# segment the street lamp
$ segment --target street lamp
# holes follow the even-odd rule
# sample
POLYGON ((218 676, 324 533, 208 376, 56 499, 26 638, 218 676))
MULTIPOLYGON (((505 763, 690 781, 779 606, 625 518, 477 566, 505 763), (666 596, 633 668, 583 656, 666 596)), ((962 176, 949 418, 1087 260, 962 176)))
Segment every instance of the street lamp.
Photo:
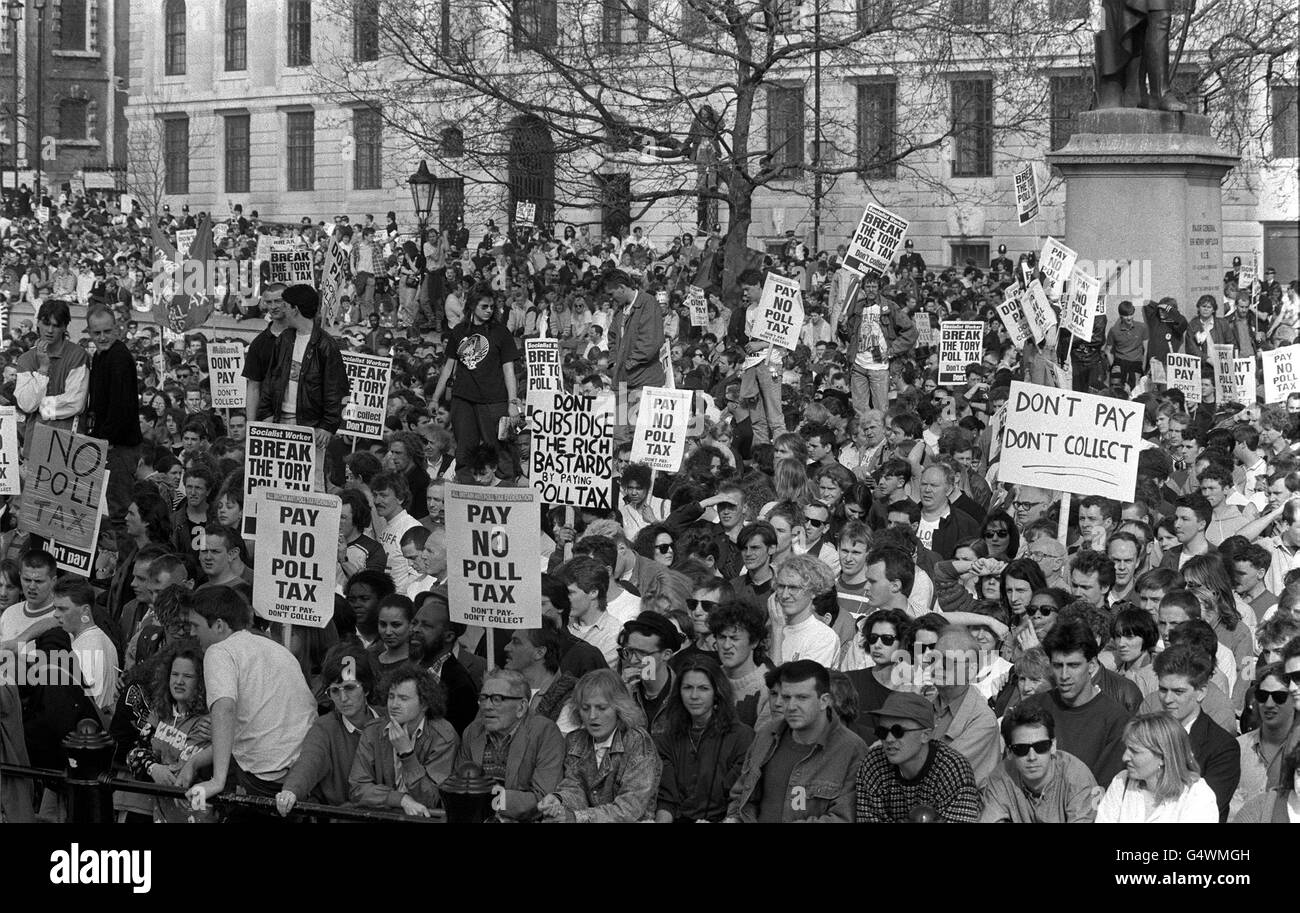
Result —
MULTIPOLYGON (((428 220, 431 214, 436 188, 436 177, 428 170, 427 161, 422 159, 416 172, 408 178, 408 182, 420 231, 420 257, 424 259, 428 220)), ((425 269, 421 272, 420 282, 423 287, 427 270, 427 259, 425 259, 425 269)))
POLYGON ((43 205, 42 186, 43 122, 43 69, 45 26, 45 11, 48 0, 32 0, 38 15, 37 36, 37 55, 36 70, 37 74, 36 125, 36 172, 35 188, 36 206, 43 205))
POLYGON ((14 198, 16 201, 19 187, 19 165, 18 152, 19 130, 19 73, 18 62, 19 24, 22 20, 24 11, 24 0, 9 0, 6 11, 8 20, 12 25, 12 42, 11 53, 13 61, 13 132, 12 136, 14 175, 14 198))

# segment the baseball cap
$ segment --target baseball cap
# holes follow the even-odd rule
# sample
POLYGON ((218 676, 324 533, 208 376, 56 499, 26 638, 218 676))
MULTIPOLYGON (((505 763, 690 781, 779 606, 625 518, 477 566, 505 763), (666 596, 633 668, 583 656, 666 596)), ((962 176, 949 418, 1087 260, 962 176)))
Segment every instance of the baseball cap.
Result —
POLYGON ((871 713, 878 725, 882 718, 907 720, 915 722, 926 728, 932 728, 935 722, 933 704, 923 696, 911 693, 893 692, 888 696, 880 709, 871 713))

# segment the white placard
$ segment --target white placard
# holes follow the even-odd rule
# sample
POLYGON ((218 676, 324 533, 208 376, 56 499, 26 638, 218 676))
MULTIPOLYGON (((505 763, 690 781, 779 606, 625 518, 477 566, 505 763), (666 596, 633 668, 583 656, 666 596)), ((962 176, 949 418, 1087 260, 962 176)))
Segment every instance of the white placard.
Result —
POLYGON ((245 349, 242 343, 228 343, 208 342, 207 349, 210 389, 212 407, 217 409, 234 408, 241 409, 245 407, 246 381, 242 376, 245 354, 245 349))
POLYGON ((1247 405, 1252 405, 1256 403, 1258 395, 1257 387, 1256 360, 1254 356, 1233 359, 1233 373, 1234 393, 1237 402, 1247 405))
POLYGON ((181 229, 176 231, 176 248, 179 259, 184 260, 188 255, 190 249, 197 235, 197 229, 181 229))
POLYGON ((533 410, 547 407, 553 394, 563 391, 562 361, 558 340, 553 338, 525 339, 526 388, 525 397, 526 418, 533 410))
POLYGON ((608 509, 614 508, 611 489, 613 477, 613 431, 615 416, 613 396, 589 397, 558 392, 552 394, 529 416, 531 439, 529 482, 538 492, 543 504, 608 509))
POLYGON ((17 430, 16 406, 0 406, 0 495, 9 496, 16 496, 20 494, 19 457, 19 448, 17 430))
POLYGON ((393 361, 392 356, 380 356, 354 352, 342 352, 342 356, 351 391, 350 398, 343 408, 343 422, 339 433, 382 441, 386 432, 386 413, 393 361))
POLYGON ((766 276, 751 338, 766 342, 791 350, 797 348, 804 319, 804 311, 799 282, 770 272, 766 276))
POLYGON ((536 628, 541 626, 541 553, 538 547, 540 508, 537 491, 531 488, 487 488, 450 483, 446 485, 445 502, 449 608, 453 623, 510 628, 536 628))
POLYGON ((1046 280, 1045 289, 1049 298, 1056 298, 1060 296, 1064 284, 1069 276, 1078 256, 1075 251, 1050 236, 1045 242, 1039 257, 1039 268, 1046 280))
POLYGON ((1008 288, 1009 296, 996 306, 1013 345, 1017 347, 1021 347, 1032 338, 1032 331, 1025 316, 1017 288, 1013 285, 1008 288))
POLYGON ((708 313, 706 296, 703 288, 691 285, 687 288, 686 303, 690 312, 691 327, 708 327, 708 313))
POLYGON ((1035 167, 1032 162, 1026 162, 1013 172, 1015 194, 1019 223, 1023 225, 1037 217, 1040 207, 1040 194, 1035 167))
POLYGON ((1069 290, 1063 314, 1065 328, 1080 340, 1087 342, 1092 336, 1095 319, 1100 314, 1099 307, 1105 309, 1100 297, 1100 281, 1076 267, 1070 274, 1069 290))
POLYGON ((334 587, 338 557, 341 501, 335 494, 303 493, 267 489, 261 493, 252 605, 258 616, 271 621, 323 629, 332 618, 335 599, 334 587))
POLYGON ((270 273, 270 283, 280 282, 288 285, 303 284, 314 285, 311 250, 304 246, 273 244, 269 253, 270 273))
POLYGON ((1214 375, 1216 399, 1219 404, 1238 402, 1235 394, 1233 363, 1235 348, 1232 344, 1213 344, 1211 362, 1214 368, 1214 375))
POLYGON ((1056 315, 1050 304, 1039 280, 1033 279, 1020 294, 1021 305, 1035 343, 1042 343, 1047 334, 1057 323, 1056 315))
POLYGON ((1268 404, 1285 402, 1287 396, 1294 392, 1300 391, 1300 343, 1260 353, 1264 378, 1264 403, 1268 404))
POLYGON ((295 425, 285 425, 262 422, 253 422, 247 425, 245 460, 245 492, 243 518, 243 534, 245 538, 254 538, 258 535, 257 518, 257 496, 263 488, 285 491, 311 492, 314 478, 316 454, 313 429, 295 425))
POLYGON ((940 326, 938 381, 940 386, 960 385, 966 381, 966 369, 969 364, 981 362, 983 355, 983 344, 984 324, 978 321, 943 321, 940 326))
POLYGON ((652 387, 644 387, 642 392, 630 458, 632 463, 644 463, 654 469, 667 472, 677 472, 684 460, 686 439, 690 421, 692 391, 652 387))
POLYGON ((1178 353, 1169 353, 1165 360, 1167 387, 1182 391, 1186 404, 1192 405, 1201 403, 1202 363, 1200 357, 1192 354, 1178 353))
POLYGON ((902 243, 908 227, 908 221, 873 203, 869 203, 849 243, 843 263, 845 267, 861 275, 872 273, 883 274, 889 267, 902 243))
POLYGON ((517 224, 522 224, 531 226, 535 224, 536 212, 536 203, 520 201, 516 203, 516 215, 515 220, 517 224))

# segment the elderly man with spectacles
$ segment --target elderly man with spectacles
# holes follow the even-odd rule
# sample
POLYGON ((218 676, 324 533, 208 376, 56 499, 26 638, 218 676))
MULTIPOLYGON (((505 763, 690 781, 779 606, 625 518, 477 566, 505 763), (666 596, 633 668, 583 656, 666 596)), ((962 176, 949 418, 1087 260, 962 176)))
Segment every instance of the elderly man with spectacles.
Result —
POLYGON ((486 674, 478 698, 479 714, 464 731, 454 766, 459 770, 467 763, 482 767, 485 776, 494 780, 492 808, 500 819, 511 821, 527 821, 537 817, 537 801, 557 788, 562 777, 565 750, 564 741, 556 724, 546 717, 529 712, 529 684, 517 671, 497 669, 486 674))

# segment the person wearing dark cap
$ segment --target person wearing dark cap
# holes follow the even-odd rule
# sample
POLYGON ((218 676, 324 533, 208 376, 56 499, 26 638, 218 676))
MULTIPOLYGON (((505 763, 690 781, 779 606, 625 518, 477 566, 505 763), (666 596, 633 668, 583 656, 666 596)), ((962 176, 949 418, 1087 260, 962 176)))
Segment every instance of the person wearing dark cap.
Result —
POLYGON ((998 248, 998 257, 993 259, 990 263, 990 270, 995 273, 1000 273, 1004 276, 1010 277, 1015 266, 1007 255, 1007 248, 1005 244, 1000 244, 998 248))
POLYGON ((1235 286, 1239 284, 1240 271, 1242 263, 1241 256, 1234 256, 1231 269, 1225 272, 1224 277, 1224 284, 1226 285, 1230 283, 1235 286))
POLYGON ((342 405, 350 390, 350 385, 337 343, 315 321, 321 301, 315 289, 300 283, 285 289, 283 295, 286 329, 277 339, 265 380, 261 386, 256 419, 313 428, 316 451, 314 489, 324 491, 325 450, 342 423, 342 405))
POLYGON ((683 637, 667 616, 644 610, 635 618, 624 625, 618 639, 620 675, 633 698, 647 718, 647 727, 653 730, 657 718, 667 706, 675 683, 675 675, 669 662, 682 645, 683 637))
POLYGON ((892 692, 879 711, 873 713, 877 741, 867 752, 856 777, 856 820, 860 823, 904 823, 910 821, 940 821, 950 823, 976 823, 979 819, 982 803, 970 763, 957 751, 940 740, 931 740, 935 724, 934 708, 930 701, 917 693, 892 692))
POLYGON ((1135 307, 1131 301, 1125 300, 1119 303, 1118 310, 1119 319, 1108 331, 1106 343, 1114 363, 1121 371, 1121 383, 1129 390, 1143 372, 1148 332, 1145 322, 1134 321, 1135 307))
POLYGON ((902 274, 912 276, 917 276, 924 273, 926 265, 922 256, 914 251, 914 242, 910 238, 904 242, 905 252, 899 259, 899 269, 902 274))

